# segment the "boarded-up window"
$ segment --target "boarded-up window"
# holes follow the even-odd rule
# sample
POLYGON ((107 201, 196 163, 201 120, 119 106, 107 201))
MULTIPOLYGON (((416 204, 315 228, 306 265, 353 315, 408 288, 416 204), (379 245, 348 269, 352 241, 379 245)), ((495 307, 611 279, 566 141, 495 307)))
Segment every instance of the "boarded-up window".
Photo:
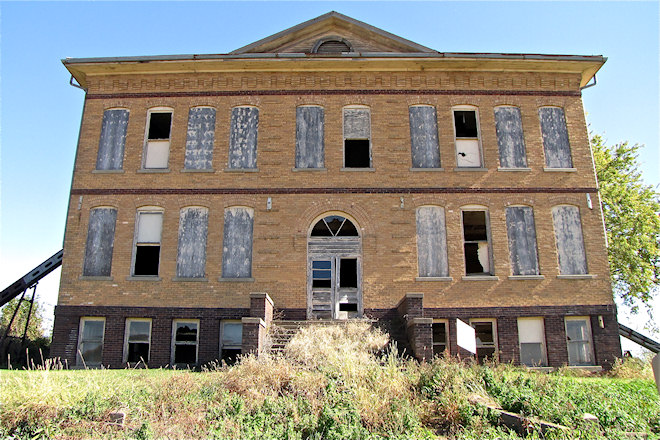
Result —
POLYGON ((151 319, 127 319, 125 333, 124 362, 135 364, 139 362, 146 364, 149 362, 151 332, 151 319))
POLYGON ((563 275, 567 275, 588 274, 587 268, 586 257, 582 232, 580 213, 578 207, 566 205, 552 207, 553 221, 554 225, 558 255, 559 269, 559 273, 563 275))
POLYGON ((296 145, 295 160, 296 168, 324 168, 324 108, 316 106, 301 106, 296 108, 296 145))
POLYGON ((545 155, 546 166, 550 168, 572 168, 572 163, 570 147, 565 117, 563 109, 558 107, 543 107, 539 109, 539 115, 545 155))
POLYGON ((504 106, 495 108, 495 118, 501 168, 523 168, 527 167, 525 147, 520 109, 516 107, 504 106))
POLYGON ((133 275, 138 276, 158 276, 162 226, 162 212, 138 211, 136 230, 136 238, 133 275))
POLYGON ((170 143, 170 138, 172 115, 172 111, 154 111, 149 113, 147 135, 147 142, 145 150, 144 168, 151 169, 166 169, 168 166, 170 143))
POLYGON ((535 225, 533 211, 532 207, 506 207, 506 218, 512 275, 539 275, 537 248, 535 225))
POLYGON ((545 342, 544 322, 542 317, 535 317, 533 318, 518 318, 518 332, 520 352, 520 363, 524 365, 532 367, 547 366, 545 342))
POLYGON ((370 109, 366 108, 344 108, 343 112, 344 128, 343 126, 344 142, 344 167, 349 168, 367 168, 371 167, 371 150, 370 139, 371 135, 370 118, 370 109))
POLYGON ((129 117, 129 111, 122 109, 104 110, 96 167, 97 170, 121 170, 123 166, 124 149, 125 145, 127 128, 129 117))
POLYGON ((237 107, 232 109, 231 119, 229 156, 228 163, 228 168, 233 169, 253 169, 257 167, 257 145, 259 114, 258 108, 254 107, 237 107))
POLYGON ((102 362, 102 357, 104 334, 105 318, 99 317, 82 317, 80 325, 77 352, 77 366, 100 366, 102 362))
POLYGON ((411 106, 409 109, 409 117, 411 142, 412 168, 440 168, 440 161, 436 108, 429 106, 411 106))
POLYGON ((455 136, 455 145, 457 157, 457 167, 478 168, 483 167, 479 136, 478 119, 476 110, 466 106, 453 109, 455 136))
POLYGON ((446 237, 445 217, 444 208, 436 206, 422 206, 417 209, 416 217, 417 231, 418 271, 420 277, 448 277, 448 267, 446 237))
POLYGON ((180 215, 178 238, 177 273, 177 277, 194 278, 203 278, 205 275, 206 251, 208 220, 208 209, 201 207, 189 207, 181 210, 180 215))
POLYGON ((83 276, 110 276, 113 250, 117 210, 113 208, 95 208, 90 211, 87 239, 83 272, 83 276))
POLYGON ((464 246, 465 265, 466 275, 492 275, 492 265, 490 257, 490 249, 488 225, 487 224, 488 219, 486 211, 462 211, 463 224, 464 246))
POLYGON ((204 170, 211 169, 212 165, 216 112, 215 108, 201 107, 196 107, 189 110, 184 169, 199 169, 204 170))
POLYGON ((251 278, 253 230, 253 209, 244 207, 230 207, 225 210, 224 221, 223 248, 222 273, 223 278, 251 278))

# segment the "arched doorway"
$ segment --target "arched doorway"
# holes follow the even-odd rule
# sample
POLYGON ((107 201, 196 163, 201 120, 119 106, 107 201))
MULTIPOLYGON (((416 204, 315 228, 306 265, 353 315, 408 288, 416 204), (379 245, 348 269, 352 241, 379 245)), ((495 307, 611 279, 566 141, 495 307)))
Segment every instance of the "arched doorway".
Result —
POLYGON ((308 276, 307 315, 308 319, 345 319, 362 317, 363 308, 361 283, 362 277, 361 272, 361 239, 358 229, 352 221, 342 215, 336 214, 326 215, 314 223, 309 233, 308 240, 308 276))

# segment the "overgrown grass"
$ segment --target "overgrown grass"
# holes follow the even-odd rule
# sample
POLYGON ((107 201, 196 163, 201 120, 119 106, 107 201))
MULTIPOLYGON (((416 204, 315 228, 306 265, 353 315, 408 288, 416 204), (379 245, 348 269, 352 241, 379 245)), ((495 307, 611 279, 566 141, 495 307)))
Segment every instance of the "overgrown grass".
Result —
MULTIPOLYGON (((68 439, 105 438, 332 439, 353 439, 518 438, 517 434, 497 425, 497 414, 482 403, 488 401, 505 409, 568 426, 572 431, 547 432, 546 438, 625 438, 625 432, 644 432, 651 438, 660 438, 660 398, 644 364, 635 365, 623 363, 615 368, 612 377, 574 377, 561 371, 553 374, 534 373, 507 365, 476 365, 462 363, 452 358, 437 359, 432 363, 420 364, 381 351, 388 337, 360 322, 342 326, 321 327, 300 332, 286 349, 284 356, 245 357, 235 366, 210 368, 203 372, 163 370, 0 371, 0 439, 64 438, 68 439), (126 413, 124 427, 112 423, 110 414, 119 411, 126 413), (599 425, 589 425, 581 420, 585 411, 599 417, 599 425)), ((532 432, 528 438, 538 438, 540 434, 532 432)))

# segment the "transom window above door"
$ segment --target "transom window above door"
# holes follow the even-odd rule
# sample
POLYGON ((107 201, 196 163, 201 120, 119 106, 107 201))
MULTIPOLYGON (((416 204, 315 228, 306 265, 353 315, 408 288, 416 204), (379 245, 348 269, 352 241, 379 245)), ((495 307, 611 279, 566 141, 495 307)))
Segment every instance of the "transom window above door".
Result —
POLYGON ((336 215, 331 215, 319 220, 314 226, 311 233, 311 237, 357 237, 359 234, 352 222, 344 217, 336 215))

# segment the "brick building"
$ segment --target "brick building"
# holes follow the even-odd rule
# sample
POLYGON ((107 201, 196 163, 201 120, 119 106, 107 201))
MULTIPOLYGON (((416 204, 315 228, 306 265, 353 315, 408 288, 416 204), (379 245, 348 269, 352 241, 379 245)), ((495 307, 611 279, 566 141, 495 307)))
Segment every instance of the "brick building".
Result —
POLYGON ((478 358, 497 355, 501 361, 541 366, 582 365, 607 367, 620 352, 615 306, 612 298, 602 216, 580 93, 606 60, 601 56, 440 53, 333 11, 227 54, 73 59, 62 61, 86 93, 68 214, 61 284, 54 325, 52 352, 73 364, 121 366, 142 359, 151 365, 198 364, 258 348, 275 307, 283 320, 375 318, 384 323, 403 322, 415 355, 423 359, 446 350, 457 355, 457 318, 476 329, 478 358))

